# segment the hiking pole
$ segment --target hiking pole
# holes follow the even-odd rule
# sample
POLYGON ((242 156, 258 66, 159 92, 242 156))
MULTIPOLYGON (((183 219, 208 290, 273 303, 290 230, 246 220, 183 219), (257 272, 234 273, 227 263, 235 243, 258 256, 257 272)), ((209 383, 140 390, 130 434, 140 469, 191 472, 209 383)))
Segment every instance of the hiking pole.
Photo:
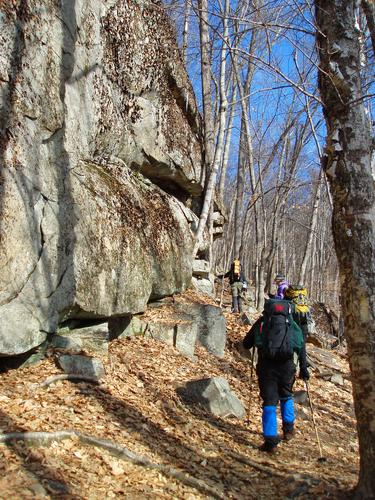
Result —
POLYGON ((252 397, 251 393, 253 384, 253 376, 254 362, 254 358, 255 346, 252 347, 251 362, 251 369, 250 380, 249 399, 247 415, 247 426, 250 422, 250 410, 252 401, 252 397))
POLYGON ((220 298, 219 307, 222 307, 223 298, 224 290, 224 274, 221 279, 221 291, 220 298))
POLYGON ((319 457, 318 462, 324 462, 327 460, 326 459, 323 455, 322 448, 318 432, 318 429, 316 424, 315 419, 313 408, 310 396, 308 381, 306 379, 305 381, 306 389, 310 408, 312 416, 312 419, 316 435, 317 443, 318 443, 319 451, 320 456, 319 457))

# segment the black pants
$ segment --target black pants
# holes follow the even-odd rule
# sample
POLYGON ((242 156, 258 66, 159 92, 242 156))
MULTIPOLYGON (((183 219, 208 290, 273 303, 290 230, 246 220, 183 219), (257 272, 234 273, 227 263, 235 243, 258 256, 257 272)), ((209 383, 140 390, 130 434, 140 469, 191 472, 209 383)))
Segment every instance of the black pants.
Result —
POLYGON ((278 362, 260 358, 257 366, 258 384, 259 382, 260 395, 263 401, 263 406, 276 406, 280 400, 285 400, 292 397, 296 370, 293 359, 281 362, 278 362))

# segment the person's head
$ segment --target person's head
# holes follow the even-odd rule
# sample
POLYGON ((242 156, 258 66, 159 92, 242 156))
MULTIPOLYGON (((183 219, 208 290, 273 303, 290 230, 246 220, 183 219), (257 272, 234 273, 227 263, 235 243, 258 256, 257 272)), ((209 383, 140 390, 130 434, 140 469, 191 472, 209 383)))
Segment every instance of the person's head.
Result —
POLYGON ((277 273, 274 280, 275 283, 278 284, 284 281, 286 281, 286 279, 285 275, 281 273, 277 273))

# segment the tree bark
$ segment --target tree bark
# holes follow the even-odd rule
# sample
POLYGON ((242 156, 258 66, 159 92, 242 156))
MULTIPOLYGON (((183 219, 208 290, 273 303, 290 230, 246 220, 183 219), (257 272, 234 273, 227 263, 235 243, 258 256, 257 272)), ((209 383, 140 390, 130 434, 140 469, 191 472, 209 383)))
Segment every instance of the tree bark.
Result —
POLYGON ((187 63, 187 51, 188 43, 189 31, 190 17, 190 13, 191 7, 190 0, 185 0, 184 22, 183 28, 182 43, 182 49, 181 49, 183 61, 186 67, 187 63))
POLYGON ((306 242, 302 261, 299 274, 298 281, 301 284, 305 284, 306 279, 307 265, 311 255, 312 255, 312 244, 316 229, 318 220, 318 211, 320 202, 321 192, 324 176, 323 170, 321 170, 318 180, 315 194, 314 203, 312 210, 309 227, 310 227, 306 242))
POLYGON ((202 85, 204 117, 205 161, 208 178, 206 185, 204 201, 196 235, 196 241, 193 252, 193 257, 197 254, 206 224, 214 194, 216 178, 222 156, 224 139, 227 105, 227 101, 225 81, 226 67, 226 58, 228 38, 228 33, 227 16, 229 4, 228 0, 225 1, 223 20, 223 38, 221 51, 220 70, 220 83, 219 87, 220 101, 218 122, 219 128, 216 148, 214 148, 214 130, 212 110, 212 98, 210 85, 211 79, 209 48, 210 42, 208 28, 208 7, 207 0, 199 0, 200 16, 200 24, 202 71, 202 85))
MULTIPOLYGON (((223 154, 221 170, 218 193, 221 200, 223 200, 225 187, 227 169, 228 165, 230 150, 232 133, 233 121, 236 109, 236 105, 232 103, 227 124, 227 128, 226 133, 224 150, 223 154)), ((233 81, 232 90, 230 101, 234 103, 236 96, 236 90, 237 90, 235 81, 233 81)))
POLYGON ((375 499, 375 414, 374 410, 375 390, 375 191, 371 165, 374 144, 372 143, 370 125, 363 105, 359 63, 360 48, 359 35, 355 22, 355 13, 359 3, 354 0, 315 0, 316 10, 318 52, 320 59, 319 84, 327 130, 327 137, 323 165, 327 173, 332 190, 334 207, 332 225, 341 278, 341 295, 349 357, 353 383, 353 391, 360 451, 360 474, 354 498, 375 499))
POLYGON ((238 156, 237 174, 236 191, 235 219, 234 222, 234 258, 242 258, 242 254, 240 257, 240 251, 243 232, 242 217, 243 219, 243 205, 245 181, 247 158, 248 157, 247 153, 245 133, 245 126, 244 122, 245 118, 242 113, 240 133, 240 138, 238 156))
POLYGON ((361 0, 361 6, 366 18, 367 24, 369 30, 372 43, 372 45, 374 53, 375 53, 375 5, 374 0, 361 0))

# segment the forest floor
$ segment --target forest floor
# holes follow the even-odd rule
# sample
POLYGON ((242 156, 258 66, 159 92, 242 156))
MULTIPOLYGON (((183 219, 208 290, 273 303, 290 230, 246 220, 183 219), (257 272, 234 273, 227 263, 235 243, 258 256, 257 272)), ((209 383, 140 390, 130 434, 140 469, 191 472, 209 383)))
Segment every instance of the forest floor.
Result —
MULTIPOLYGON (((149 338, 136 337, 112 341, 108 358, 103 359, 107 375, 99 386, 84 382, 60 381, 45 388, 38 385, 51 376, 61 373, 52 354, 35 366, 0 374, 0 433, 35 431, 52 432, 68 430, 110 441, 164 467, 154 467, 124 460, 93 444, 83 444, 76 435, 68 439, 52 441, 47 445, 16 440, 0 445, 0 499, 50 498, 69 499, 105 499, 116 498, 139 499, 183 499, 224 498, 229 499, 346 498, 355 484, 359 461, 350 382, 338 386, 311 375, 310 393, 326 460, 321 464, 312 420, 298 420, 296 437, 293 441, 281 443, 275 456, 257 451, 261 442, 261 409, 256 380, 250 381, 250 361, 239 353, 237 344, 249 329, 226 309, 228 340, 224 359, 218 359, 200 347, 196 347, 196 361, 189 360, 172 347, 149 338), (249 421, 214 417, 199 407, 182 402, 175 389, 190 380, 221 375, 225 377, 234 391, 248 409, 249 421)), ((348 373, 349 369, 344 356, 330 352, 348 373)), ((298 380, 294 389, 304 389, 303 381, 298 380)))

